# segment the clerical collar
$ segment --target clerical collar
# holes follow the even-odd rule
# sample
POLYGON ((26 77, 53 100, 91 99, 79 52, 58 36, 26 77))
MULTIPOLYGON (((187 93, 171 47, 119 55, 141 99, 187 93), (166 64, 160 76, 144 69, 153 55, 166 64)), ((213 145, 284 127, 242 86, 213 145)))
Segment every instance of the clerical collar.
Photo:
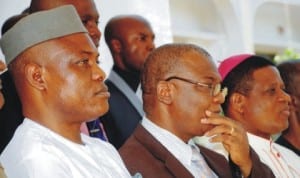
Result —
POLYGON ((135 93, 140 83, 140 73, 134 72, 124 71, 117 67, 118 66, 113 66, 113 69, 112 70, 116 72, 130 87, 135 93))

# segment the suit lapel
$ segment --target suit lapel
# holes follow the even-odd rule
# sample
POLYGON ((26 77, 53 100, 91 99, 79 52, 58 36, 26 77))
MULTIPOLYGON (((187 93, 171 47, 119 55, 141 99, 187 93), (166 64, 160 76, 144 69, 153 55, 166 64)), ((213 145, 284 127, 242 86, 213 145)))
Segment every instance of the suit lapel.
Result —
POLYGON ((220 177, 225 177, 227 178, 232 177, 232 173, 231 173, 228 161, 226 160, 224 156, 219 154, 204 147, 198 145, 200 149, 200 151, 209 166, 215 173, 216 174, 220 177))
POLYGON ((135 93, 128 85, 117 73, 112 70, 108 78, 114 85, 122 91, 122 92, 127 98, 133 106, 134 106, 141 116, 145 115, 144 114, 142 102, 140 101, 138 97, 135 93))
POLYGON ((143 145, 144 145, 147 150, 152 153, 154 157, 155 157, 163 163, 168 171, 175 177, 193 178, 193 176, 175 157, 157 140, 143 127, 139 124, 136 129, 136 131, 134 135, 139 142, 143 145))

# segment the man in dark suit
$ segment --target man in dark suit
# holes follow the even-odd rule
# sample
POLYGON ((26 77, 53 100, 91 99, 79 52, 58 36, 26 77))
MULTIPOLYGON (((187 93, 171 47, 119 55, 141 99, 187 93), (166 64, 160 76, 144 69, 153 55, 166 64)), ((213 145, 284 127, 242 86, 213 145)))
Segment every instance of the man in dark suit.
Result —
POLYGON ((148 21, 142 17, 137 15, 122 15, 111 18, 105 28, 105 32, 104 33, 106 42, 111 52, 114 63, 112 70, 106 82, 107 85, 111 94, 109 101, 110 108, 107 114, 100 118, 104 126, 109 142, 113 144, 118 149, 132 133, 142 118, 143 112, 141 98, 139 98, 137 92, 139 91, 140 77, 140 72, 145 60, 148 55, 154 48, 154 35, 151 27, 148 21))
POLYGON ((220 104, 224 102, 227 90, 220 87, 221 78, 211 57, 205 50, 195 45, 185 44, 169 44, 158 48, 149 55, 145 63, 141 78, 143 95, 143 103, 145 114, 141 123, 136 129, 133 134, 120 149, 119 151, 127 167, 131 173, 140 172, 145 178, 150 177, 183 177, 185 178, 194 177, 274 177, 270 169, 261 163, 255 152, 249 146, 245 130, 236 122, 219 114, 221 110, 220 104), (223 156, 215 152, 195 144, 191 138, 202 135, 211 136, 210 142, 221 142, 229 154, 229 161, 223 156))

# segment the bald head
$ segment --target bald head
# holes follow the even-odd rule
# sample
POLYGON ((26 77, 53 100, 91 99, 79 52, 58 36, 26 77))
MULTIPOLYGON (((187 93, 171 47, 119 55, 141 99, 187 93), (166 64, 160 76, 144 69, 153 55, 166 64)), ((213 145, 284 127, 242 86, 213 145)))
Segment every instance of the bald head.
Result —
POLYGON ((108 45, 110 45, 109 43, 111 39, 116 38, 120 38, 124 35, 126 35, 122 32, 127 29, 129 29, 132 27, 129 25, 127 25, 131 22, 136 22, 144 24, 150 28, 151 28, 150 24, 149 23, 146 19, 141 16, 137 15, 118 15, 120 16, 116 16, 110 19, 105 28, 104 34, 105 36, 105 40, 108 45))
POLYGON ((97 10, 96 6, 93 0, 32 0, 29 9, 29 13, 37 12, 38 11, 47 10, 61 6, 70 4, 74 6, 76 9, 80 17, 82 22, 88 31, 90 36, 97 47, 99 46, 99 42, 101 37, 101 33, 98 27, 99 14, 97 10))
POLYGON ((108 46, 111 52, 114 62, 114 66, 117 66, 120 70, 128 72, 136 73, 138 77, 145 60, 151 51, 155 48, 154 41, 155 36, 151 27, 147 20, 140 16, 136 15, 121 15, 112 18, 108 23, 105 28, 105 39, 108 46))

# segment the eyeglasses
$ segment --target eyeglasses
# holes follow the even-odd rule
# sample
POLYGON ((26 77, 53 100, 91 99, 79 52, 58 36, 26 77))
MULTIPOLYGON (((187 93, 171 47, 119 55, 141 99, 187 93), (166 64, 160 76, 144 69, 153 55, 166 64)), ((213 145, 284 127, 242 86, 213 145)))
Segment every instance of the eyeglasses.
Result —
POLYGON ((221 92, 223 93, 224 97, 227 95, 227 88, 221 89, 221 84, 219 83, 215 85, 214 86, 210 84, 206 84, 201 82, 197 82, 192 80, 179 77, 175 76, 171 76, 164 80, 166 81, 169 81, 175 79, 183 81, 197 86, 198 87, 208 87, 206 88, 210 89, 210 95, 212 96, 216 96, 221 92))

